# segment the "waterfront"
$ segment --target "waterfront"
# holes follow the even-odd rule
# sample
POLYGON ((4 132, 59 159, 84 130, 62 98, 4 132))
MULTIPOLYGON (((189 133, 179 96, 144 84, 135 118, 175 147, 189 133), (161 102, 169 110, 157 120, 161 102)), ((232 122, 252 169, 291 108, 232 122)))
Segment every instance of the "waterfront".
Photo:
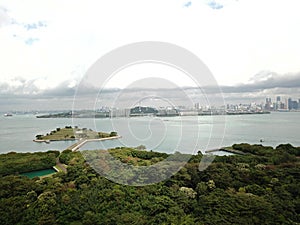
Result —
POLYGON ((88 143, 81 148, 86 149, 97 149, 110 148, 120 146, 133 146, 144 145, 149 149, 170 153, 176 151, 192 153, 197 149, 202 150, 223 146, 227 146, 237 143, 248 142, 246 143, 269 145, 275 147, 281 143, 290 143, 295 146, 300 146, 300 127, 298 122, 300 118, 300 112, 293 112, 285 113, 275 112, 270 114, 258 115, 211 116, 203 116, 167 117, 157 118, 149 117, 129 118, 99 119, 77 118, 73 120, 70 118, 61 118, 39 119, 32 115, 15 115, 11 117, 0 117, 1 128, 0 133, 0 152, 3 153, 12 151, 19 152, 28 152, 52 150, 62 150, 75 143, 74 141, 51 142, 50 144, 40 143, 36 143, 32 141, 37 134, 44 134, 58 127, 63 127, 67 125, 76 125, 93 129, 98 131, 109 132, 115 130, 123 138, 116 140, 112 140, 100 142, 88 143), (227 122, 224 124, 224 118, 227 122), (262 143, 259 141, 263 139, 262 143))

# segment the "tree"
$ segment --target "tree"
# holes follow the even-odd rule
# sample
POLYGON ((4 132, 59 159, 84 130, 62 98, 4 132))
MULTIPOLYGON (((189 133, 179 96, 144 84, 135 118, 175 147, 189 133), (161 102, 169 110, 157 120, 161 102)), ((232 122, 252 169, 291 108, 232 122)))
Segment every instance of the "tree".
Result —
POLYGON ((39 140, 41 140, 43 136, 44 135, 39 135, 41 134, 37 135, 36 134, 36 139, 39 140))
POLYGON ((111 132, 110 133, 110 137, 112 137, 117 136, 117 132, 113 131, 111 132))

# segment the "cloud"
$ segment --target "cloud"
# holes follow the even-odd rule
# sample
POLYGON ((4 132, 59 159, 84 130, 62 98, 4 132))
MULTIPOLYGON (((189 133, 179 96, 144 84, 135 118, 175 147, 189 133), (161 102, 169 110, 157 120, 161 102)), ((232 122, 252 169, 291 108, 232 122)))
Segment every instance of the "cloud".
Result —
POLYGON ((35 37, 30 37, 32 36, 36 36, 38 32, 30 32, 41 28, 47 27, 47 23, 44 21, 38 20, 40 21, 30 23, 26 23, 20 22, 13 18, 8 14, 8 10, 5 8, 0 6, 0 28, 6 26, 11 28, 7 29, 13 31, 10 35, 11 35, 11 37, 15 39, 23 42, 27 45, 30 46, 34 43, 40 40, 39 38, 35 37), (23 31, 28 31, 26 32, 23 31))
POLYGON ((67 4, 62 4, 58 1, 46 0, 41 3, 31 0, 20 7, 18 2, 6 0, 5 7, 9 8, 9 14, 19 23, 1 30, 0 58, 4 65, 0 69, 1 74, 10 74, 34 76, 36 70, 56 76, 60 79, 66 79, 67 70, 79 64, 87 67, 104 54, 122 45, 144 40, 155 40, 169 42, 188 49, 202 59, 213 73, 219 83, 230 85, 237 82, 245 82, 251 74, 263 69, 267 69, 282 72, 299 70, 298 60, 300 52, 299 37, 300 31, 296 29, 300 14, 296 12, 296 4, 275 1, 270 8, 270 1, 241 1, 237 5, 235 0, 208 0, 194 1, 185 0, 178 4, 169 0, 159 4, 159 8, 152 0, 148 3, 136 1, 129 3, 122 3, 116 8, 114 3, 109 1, 101 1, 101 7, 97 7, 92 1, 88 5, 83 1, 76 2, 71 7, 67 4), (47 21, 46 27, 38 25, 40 21, 47 21), (218 4, 225 7, 220 10, 214 10, 210 7, 218 8, 218 4), (183 4, 191 5, 190 8, 182 8, 183 4), (38 38, 39 42, 33 41, 29 38, 38 38), (19 62, 17 58, 23 58, 25 62, 19 62), (121 15, 117 18, 112 15, 121 15), (279 17, 280 12, 285 13, 279 17), (122 39, 118 38, 122 33, 122 39), (32 10, 33 6, 37 10, 32 10), (199 28, 199 32, 194 31, 199 28))
MULTIPOLYGON (((78 95, 92 95, 97 94, 101 89, 101 93, 105 94, 120 93, 120 92, 127 93, 132 93, 132 97, 137 93, 147 92, 152 93, 168 92, 171 96, 175 96, 177 91, 185 90, 191 93, 195 90, 200 90, 199 88, 191 87, 181 87, 183 88, 171 87, 165 88, 161 87, 157 88, 153 84, 151 88, 147 86, 139 87, 134 87, 125 89, 113 88, 103 88, 90 83, 82 83, 79 90, 78 89, 79 80, 71 79, 63 81, 58 83, 54 83, 43 77, 35 79, 31 79, 27 80, 21 77, 16 77, 5 82, 0 82, 0 92, 1 96, 5 95, 9 95, 29 97, 44 96, 50 97, 65 96, 69 97, 74 95, 76 91, 78 91, 78 95)), ((200 87, 205 93, 210 94, 222 92, 227 94, 244 93, 253 93, 262 91, 275 90, 280 91, 282 94, 286 88, 286 93, 290 93, 289 89, 300 89, 300 73, 286 74, 280 75, 274 72, 263 71, 253 76, 249 83, 231 86, 209 87, 211 86, 204 87, 200 87)))
POLYGON ((152 102, 146 97, 152 96, 167 100, 167 102, 177 105, 183 105, 198 102, 204 105, 224 105, 223 96, 226 103, 245 103, 254 102, 258 103, 263 102, 266 97, 274 97, 278 95, 285 97, 300 98, 300 73, 288 74, 278 74, 273 72, 263 71, 254 76, 248 83, 231 86, 209 87, 202 87, 202 89, 193 87, 175 88, 149 88, 145 87, 138 88, 136 87, 128 89, 110 88, 101 90, 100 87, 85 83, 78 89, 79 80, 71 79, 60 82, 54 84, 46 78, 30 79, 30 80, 19 77, 0 83, 0 111, 29 107, 36 110, 59 109, 71 109, 74 101, 77 102, 77 109, 84 109, 84 108, 108 106, 126 107, 131 106, 136 103, 141 99, 147 98, 143 103, 152 102), (209 100, 207 103, 207 96, 209 100))
POLYGON ((228 93, 235 93, 254 92, 278 88, 283 89, 300 88, 300 72, 298 73, 293 73, 283 74, 281 75, 274 72, 268 71, 262 71, 251 78, 249 83, 236 85, 234 86, 223 86, 221 87, 223 92, 228 93))
MULTIPOLYGON (((284 93, 297 88, 263 88, 272 84, 279 79, 265 76, 261 74, 248 83, 245 83, 251 75, 260 70, 268 70, 277 71, 281 74, 290 71, 299 71, 300 35, 299 29, 295 29, 299 20, 297 1, 291 1, 287 3, 283 1, 241 1, 237 5, 235 0, 219 0, 183 1, 179 4, 170 0, 162 2, 154 1, 149 2, 133 1, 132 3, 122 2, 116 8, 114 1, 103 1, 100 8, 91 2, 87 5, 85 1, 77 1, 71 6, 58 1, 46 0, 42 2, 29 0, 25 5, 18 1, 3 0, 6 4, 1 9, 1 26, 0 39, 1 82, 5 77, 22 76, 28 79, 33 79, 40 75, 54 78, 61 84, 71 76, 70 71, 76 66, 82 66, 87 68, 101 56, 122 45, 144 40, 153 40, 169 42, 188 49, 200 58, 210 69, 226 95, 232 97, 260 97, 275 92, 284 93), (212 10, 217 4, 224 6, 221 10, 212 10), (40 26, 38 21, 47 21, 46 26, 40 26), (192 3, 191 7, 187 8, 182 7, 185 2, 188 6, 192 3), (238 82, 244 82, 244 84, 232 85, 238 82), (35 37, 40 41, 32 41, 35 37), (209 6, 212 2, 216 4, 209 6)), ((31 84, 32 90, 27 87, 23 88, 29 93, 36 92, 31 96, 40 97, 63 96, 71 96, 73 89, 67 86, 71 83, 62 84, 61 89, 56 89, 59 84, 54 87, 41 88, 41 81, 35 81, 35 85, 31 84)), ((17 93, 22 93, 23 90, 16 89, 17 93)), ((85 91, 92 92, 93 88, 85 91)), ((211 89, 211 93, 217 90, 211 89)))
POLYGON ((27 80, 21 77, 17 77, 0 83, 0 98, 5 98, 9 96, 11 97, 28 98, 28 99, 33 98, 45 98, 59 96, 64 96, 66 97, 73 96, 75 92, 75 86, 69 84, 72 84, 73 80, 64 81, 58 84, 54 85, 49 82, 47 78, 43 78, 31 79, 27 80))
POLYGON ((8 14, 8 10, 5 8, 1 6, 0 7, 0 27, 4 26, 10 23, 11 21, 11 19, 8 14))

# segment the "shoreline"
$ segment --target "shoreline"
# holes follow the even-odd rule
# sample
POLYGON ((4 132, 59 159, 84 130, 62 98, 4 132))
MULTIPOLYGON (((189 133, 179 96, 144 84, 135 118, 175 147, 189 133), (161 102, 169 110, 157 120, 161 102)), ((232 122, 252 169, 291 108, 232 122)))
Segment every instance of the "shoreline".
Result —
POLYGON ((47 143, 52 142, 56 141, 54 142, 61 141, 73 141, 80 140, 75 138, 73 139, 64 139, 60 140, 52 139, 42 140, 34 139, 33 142, 42 143, 47 143))

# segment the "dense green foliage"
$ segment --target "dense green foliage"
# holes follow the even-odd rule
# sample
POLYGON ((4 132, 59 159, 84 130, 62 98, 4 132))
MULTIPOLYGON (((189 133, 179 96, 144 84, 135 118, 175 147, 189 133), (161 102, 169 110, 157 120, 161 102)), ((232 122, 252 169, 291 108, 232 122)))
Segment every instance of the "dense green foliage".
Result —
MULTIPOLYGON (((170 178, 162 182, 152 185, 140 187, 127 186, 114 183, 99 175, 86 163, 79 152, 72 152, 67 150, 61 153, 60 160, 68 165, 67 173, 57 173, 51 177, 30 179, 26 177, 14 176, 2 176, 0 184, 0 224, 52 224, 94 225, 99 224, 256 224, 300 224, 300 168, 297 150, 299 149, 289 145, 280 145, 276 149, 255 145, 240 144, 232 147, 252 154, 241 156, 235 155, 218 157, 206 170, 200 172, 198 168, 202 153, 192 156, 188 163, 180 171, 170 178)), ((153 163, 153 157, 162 160, 168 156, 163 153, 149 152, 126 148, 110 149, 111 154, 121 161, 139 166, 146 162, 153 163), (125 160, 130 156, 130 161, 125 160)))
POLYGON ((124 163, 128 163, 136 166, 139 165, 141 166, 150 165, 160 161, 168 157, 168 154, 164 153, 149 151, 145 151, 129 148, 123 147, 119 147, 121 148, 110 149, 109 151, 112 156, 124 163))
POLYGON ((56 158, 59 154, 59 151, 49 151, 47 152, 25 153, 18 153, 12 152, 5 154, 1 154, 0 157, 0 176, 12 174, 16 174, 38 170, 46 169, 51 168, 56 164, 56 158))

